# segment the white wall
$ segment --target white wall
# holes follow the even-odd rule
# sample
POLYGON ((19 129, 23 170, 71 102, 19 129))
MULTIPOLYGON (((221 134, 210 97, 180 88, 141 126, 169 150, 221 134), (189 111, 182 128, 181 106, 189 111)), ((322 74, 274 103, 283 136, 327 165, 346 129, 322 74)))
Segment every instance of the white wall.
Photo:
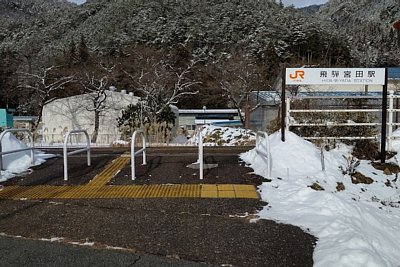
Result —
MULTIPOLYGON (((89 93, 56 100, 44 106, 42 118, 42 128, 41 130, 44 142, 63 142, 63 135, 67 132, 74 129, 83 129, 88 131, 89 135, 92 135, 94 128, 94 111, 86 110, 92 106, 89 93)), ((130 104, 136 104, 140 98, 123 93, 107 91, 106 110, 100 114, 100 122, 98 142, 96 143, 108 144, 119 138, 120 134, 117 125, 117 118, 122 114, 122 110, 130 104)))

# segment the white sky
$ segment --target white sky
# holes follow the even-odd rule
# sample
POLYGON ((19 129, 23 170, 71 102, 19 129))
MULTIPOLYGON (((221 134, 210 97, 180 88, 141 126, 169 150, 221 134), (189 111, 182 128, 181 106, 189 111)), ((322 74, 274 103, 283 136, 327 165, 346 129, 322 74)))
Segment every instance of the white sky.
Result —
POLYGON ((329 1, 327 0, 282 0, 283 4, 288 5, 294 5, 296 7, 303 7, 311 5, 319 4, 323 4, 329 1))

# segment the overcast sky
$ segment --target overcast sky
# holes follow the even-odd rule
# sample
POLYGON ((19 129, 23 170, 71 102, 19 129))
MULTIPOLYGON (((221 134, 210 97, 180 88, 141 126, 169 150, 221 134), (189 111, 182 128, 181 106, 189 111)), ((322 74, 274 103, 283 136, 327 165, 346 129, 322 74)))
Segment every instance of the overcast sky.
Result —
POLYGON ((286 5, 294 5, 296 7, 302 7, 317 4, 323 4, 327 2, 329 0, 282 0, 282 2, 286 5))
POLYGON ((81 4, 87 1, 85 0, 69 0, 67 1, 73 2, 79 4, 81 4))
MULTIPOLYGON (((293 5, 296 7, 302 7, 311 5, 316 4, 322 4, 327 2, 329 0, 282 0, 282 2, 286 5, 293 5)), ((87 1, 85 0, 70 0, 68 1, 74 2, 78 4, 81 4, 87 1)))

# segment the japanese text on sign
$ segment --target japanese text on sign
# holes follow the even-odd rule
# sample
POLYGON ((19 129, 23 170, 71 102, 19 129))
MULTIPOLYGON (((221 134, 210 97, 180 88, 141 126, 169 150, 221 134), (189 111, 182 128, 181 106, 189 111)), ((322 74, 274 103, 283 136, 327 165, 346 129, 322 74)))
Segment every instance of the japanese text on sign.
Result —
POLYGON ((385 68, 286 68, 286 85, 298 85, 305 84, 303 85, 320 84, 336 84, 340 85, 349 84, 380 85, 385 85, 385 68))

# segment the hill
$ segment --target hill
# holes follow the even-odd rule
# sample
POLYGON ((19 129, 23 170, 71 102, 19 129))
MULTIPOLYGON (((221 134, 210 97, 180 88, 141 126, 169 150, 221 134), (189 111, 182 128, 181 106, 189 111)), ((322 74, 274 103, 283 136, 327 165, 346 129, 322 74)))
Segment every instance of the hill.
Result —
POLYGON ((376 1, 372 0, 350 0, 346 1, 340 0, 330 0, 327 4, 323 5, 317 13, 319 18, 324 21, 332 23, 338 32, 342 32, 350 45, 352 50, 352 56, 360 61, 361 65, 368 66, 395 66, 400 64, 400 48, 397 41, 400 36, 396 34, 392 26, 393 22, 400 19, 400 8, 399 1, 395 0, 376 1))

